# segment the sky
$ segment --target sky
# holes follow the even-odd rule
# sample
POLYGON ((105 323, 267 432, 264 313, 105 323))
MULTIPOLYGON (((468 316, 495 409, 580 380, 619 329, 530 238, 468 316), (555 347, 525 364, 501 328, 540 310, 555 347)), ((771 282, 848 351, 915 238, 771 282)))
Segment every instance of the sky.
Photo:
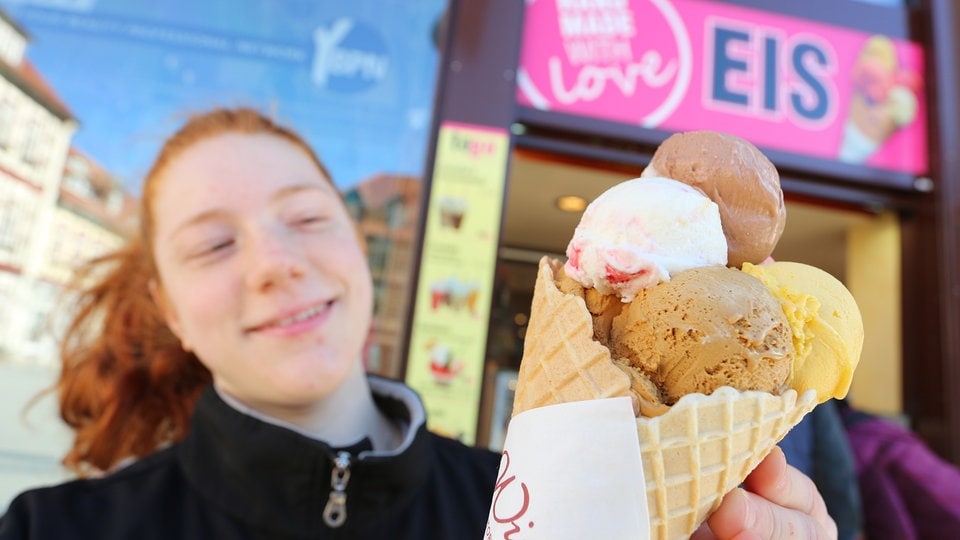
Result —
POLYGON ((438 60, 431 32, 445 5, 444 0, 163 0, 0 0, 0 7, 31 36, 26 55, 80 122, 72 144, 110 171, 134 194, 160 143, 189 113, 214 105, 247 105, 271 112, 305 136, 328 165, 339 187, 344 190, 378 172, 421 176, 424 166, 438 60))

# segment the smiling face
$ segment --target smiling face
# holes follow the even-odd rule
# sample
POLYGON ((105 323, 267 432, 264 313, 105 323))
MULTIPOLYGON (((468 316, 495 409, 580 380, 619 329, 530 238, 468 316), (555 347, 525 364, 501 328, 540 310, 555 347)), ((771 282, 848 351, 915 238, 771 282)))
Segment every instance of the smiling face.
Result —
POLYGON ((206 138, 181 151, 158 173, 148 210, 152 218, 152 243, 159 279, 154 294, 171 329, 211 372, 219 387, 250 406, 262 408, 310 405, 333 393, 357 366, 372 317, 372 281, 353 223, 336 190, 304 150, 275 135, 226 133, 206 138))

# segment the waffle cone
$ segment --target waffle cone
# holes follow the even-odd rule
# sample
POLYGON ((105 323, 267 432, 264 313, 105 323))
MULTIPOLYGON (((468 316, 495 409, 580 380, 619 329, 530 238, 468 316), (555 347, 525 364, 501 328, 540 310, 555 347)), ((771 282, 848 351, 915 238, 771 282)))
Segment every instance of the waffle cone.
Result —
POLYGON ((652 539, 686 539, 720 503, 724 495, 741 483, 746 477, 799 420, 816 405, 816 391, 810 390, 799 396, 793 389, 779 395, 762 392, 742 392, 730 387, 722 387, 709 395, 691 394, 683 397, 663 415, 653 418, 637 418, 637 424, 646 488, 652 539))
POLYGON ((529 409, 553 404, 630 395, 630 377, 613 364, 609 350, 601 344, 593 340, 593 321, 583 299, 574 295, 562 293, 555 284, 554 273, 559 263, 544 256, 540 263, 524 344, 523 357, 519 371, 513 409, 514 415, 529 409))
MULTIPOLYGON (((650 538, 660 540, 687 538, 720 503, 724 495, 741 483, 746 477, 799 420, 816 405, 816 394, 812 389, 799 396, 793 389, 779 395, 763 392, 744 392, 725 386, 708 395, 692 394, 683 397, 665 413, 653 418, 639 417, 637 423, 650 523, 650 538)), ((553 279, 559 262, 541 259, 515 395, 514 414, 538 407, 567 402, 631 395, 629 376, 613 363, 608 349, 594 340, 592 319, 582 298, 561 292, 553 279)))

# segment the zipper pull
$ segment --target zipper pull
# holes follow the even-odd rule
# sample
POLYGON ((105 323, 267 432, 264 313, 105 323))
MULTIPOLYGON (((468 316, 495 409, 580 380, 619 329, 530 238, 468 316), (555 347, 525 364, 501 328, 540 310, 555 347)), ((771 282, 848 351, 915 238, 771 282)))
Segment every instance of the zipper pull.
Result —
POLYGON ((334 467, 331 473, 331 492, 323 512, 323 517, 326 524, 334 528, 339 527, 346 521, 346 495, 345 491, 350 478, 351 455, 346 451, 339 452, 334 460, 334 467))

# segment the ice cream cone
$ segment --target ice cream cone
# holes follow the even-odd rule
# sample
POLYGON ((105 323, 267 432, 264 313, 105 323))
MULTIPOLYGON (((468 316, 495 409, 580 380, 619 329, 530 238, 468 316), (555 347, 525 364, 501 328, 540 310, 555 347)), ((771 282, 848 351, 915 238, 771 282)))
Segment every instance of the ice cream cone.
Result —
POLYGON ((540 263, 524 345, 523 360, 520 367, 513 411, 514 415, 529 409, 553 404, 630 395, 630 381, 627 375, 612 363, 609 350, 593 339, 593 321, 583 299, 573 295, 564 294, 558 290, 554 281, 555 266, 560 264, 545 257, 540 263))
MULTIPOLYGON (((799 396, 793 389, 779 396, 764 392, 742 392, 729 387, 723 387, 709 395, 691 394, 683 397, 664 414, 653 418, 641 417, 636 420, 645 479, 650 523, 650 538, 663 540, 688 537, 719 504, 725 494, 742 482, 772 448, 816 403, 816 393, 811 390, 799 396)), ((553 278, 559 262, 543 258, 540 263, 514 403, 514 414, 538 407, 567 402, 630 395, 630 377, 613 363, 608 349, 594 340, 592 319, 581 297, 559 291, 553 278)))
POLYGON ((669 539, 688 538, 719 504, 724 495, 741 483, 746 477, 799 420, 816 405, 815 392, 811 390, 799 396, 792 389, 779 396, 763 392, 742 392, 729 387, 722 387, 710 395, 692 394, 683 397, 663 415, 653 418, 638 418, 637 423, 646 487, 652 539, 669 539))

